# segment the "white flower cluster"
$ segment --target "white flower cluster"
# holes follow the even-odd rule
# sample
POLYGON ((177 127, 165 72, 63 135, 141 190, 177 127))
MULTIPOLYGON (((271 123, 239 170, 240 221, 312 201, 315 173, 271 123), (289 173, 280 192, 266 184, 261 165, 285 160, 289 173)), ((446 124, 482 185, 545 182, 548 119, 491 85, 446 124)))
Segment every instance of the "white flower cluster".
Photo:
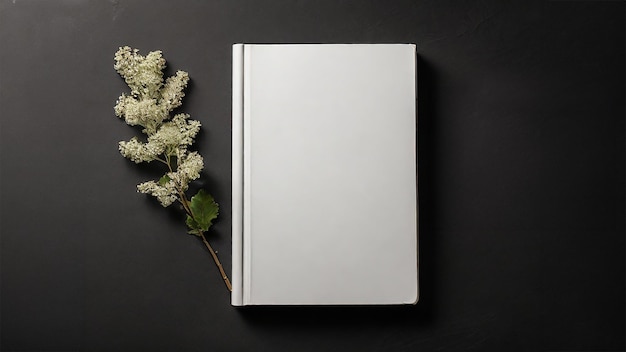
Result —
POLYGON ((138 50, 126 46, 119 48, 115 55, 115 63, 114 68, 125 80, 128 85, 131 89, 131 94, 134 96, 147 97, 145 96, 154 97, 161 88, 163 81, 163 70, 165 67, 165 61, 162 57, 162 51, 157 51, 151 52, 145 57, 138 54, 138 50))
POLYGON ((144 133, 150 135, 155 133, 160 124, 169 118, 169 113, 182 104, 182 99, 185 95, 184 90, 187 86, 189 79, 188 72, 178 71, 174 76, 170 77, 163 84, 163 70, 165 66, 165 61, 162 57, 160 51, 151 52, 145 57, 139 54, 137 49, 132 49, 128 47, 122 47, 115 54, 115 63, 114 67, 123 78, 131 89, 130 95, 122 94, 116 103, 115 112, 118 117, 123 118, 131 126, 139 125, 144 127, 144 133))
POLYGON ((196 152, 190 152, 178 167, 176 171, 167 173, 159 182, 149 181, 142 183, 137 186, 139 192, 154 195, 165 208, 177 200, 180 194, 188 189, 189 182, 200 177, 200 173, 204 166, 202 157, 196 152))
POLYGON ((119 141, 119 150, 122 155, 136 163, 158 161, 166 163, 171 171, 158 181, 148 181, 138 185, 138 192, 154 195, 164 207, 174 203, 188 188, 189 182, 198 178, 203 167, 203 158, 196 152, 188 153, 188 147, 192 145, 201 125, 199 121, 191 120, 188 114, 178 113, 170 121, 170 112, 181 105, 189 79, 187 72, 181 71, 163 81, 163 71, 165 63, 160 51, 151 52, 145 57, 140 55, 137 50, 122 46, 115 55, 115 68, 131 89, 130 95, 122 93, 115 106, 115 114, 132 126, 138 125, 145 128, 141 131, 147 135, 147 141, 143 142, 135 136, 129 141, 119 141))
POLYGON ((190 152, 187 156, 178 166, 177 171, 169 174, 168 175, 176 184, 184 190, 186 190, 190 181, 200 178, 200 173, 204 166, 203 158, 196 152, 190 152))
POLYGON ((167 207, 173 203, 178 199, 178 192, 175 183, 170 179, 162 185, 157 183, 154 181, 149 181, 142 183, 137 186, 138 192, 146 194, 150 194, 156 197, 163 207, 167 207))
POLYGON ((185 95, 184 90, 189 80, 188 72, 180 71, 180 70, 176 72, 175 76, 170 77, 166 80, 164 85, 161 91, 161 101, 164 107, 169 111, 173 110, 175 108, 179 107, 182 103, 182 99, 185 95))
POLYGON ((195 137, 199 131, 201 126, 200 122, 195 120, 189 120, 189 114, 176 114, 172 120, 164 123, 158 127, 156 132, 148 137, 147 143, 142 143, 136 136, 127 142, 123 141, 119 142, 119 150, 124 157, 128 158, 137 163, 154 161, 162 154, 170 156, 175 156, 179 159, 185 155, 188 147, 193 144, 195 137))

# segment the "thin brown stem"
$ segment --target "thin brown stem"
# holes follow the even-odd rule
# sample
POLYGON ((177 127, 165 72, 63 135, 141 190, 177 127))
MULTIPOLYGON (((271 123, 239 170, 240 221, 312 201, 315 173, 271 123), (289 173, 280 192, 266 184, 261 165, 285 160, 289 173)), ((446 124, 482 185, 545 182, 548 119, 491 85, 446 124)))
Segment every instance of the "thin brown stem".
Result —
MULTIPOLYGON (((209 251, 215 263, 219 270, 228 290, 232 293, 232 286, 230 281, 227 275, 224 270, 222 265, 216 253, 211 246, 207 240, 203 232, 199 231, 199 236, 209 251)), ((179 196, 179 201, 182 205, 186 213, 192 218, 194 218, 193 213, 191 210, 190 203, 186 196, 184 191, 177 187, 177 189, 179 196)), ((173 169, 171 165, 171 158, 169 154, 165 153, 166 161, 159 158, 156 159, 167 165, 170 172, 173 172, 173 169)))
POLYGON ((184 193, 179 191, 179 201, 182 205, 185 211, 189 216, 193 218, 193 215, 190 207, 189 202, 186 197, 184 193))
MULTIPOLYGON (((232 286, 230 281, 227 275, 224 270, 222 265, 216 253, 206 238, 203 232, 199 232, 199 236, 209 251, 215 263, 219 270, 228 290, 232 293, 232 286)), ((180 197, 180 201, 188 215, 193 218, 193 214, 190 208, 189 202, 184 193, 185 192, 179 192, 180 197)))
POLYGON ((169 155, 167 154, 165 154, 166 160, 166 165, 167 165, 170 172, 173 172, 173 170, 171 166, 171 159, 169 155))
POLYGON ((170 167, 169 163, 166 161, 158 157, 157 157, 154 159, 168 166, 168 168, 170 167))
POLYGON ((224 270, 220 261, 215 252, 205 237, 203 232, 200 232, 200 236, 203 242, 208 249, 212 256, 214 261, 218 268, 226 285, 227 289, 231 292, 232 292, 232 286, 230 281, 224 270))

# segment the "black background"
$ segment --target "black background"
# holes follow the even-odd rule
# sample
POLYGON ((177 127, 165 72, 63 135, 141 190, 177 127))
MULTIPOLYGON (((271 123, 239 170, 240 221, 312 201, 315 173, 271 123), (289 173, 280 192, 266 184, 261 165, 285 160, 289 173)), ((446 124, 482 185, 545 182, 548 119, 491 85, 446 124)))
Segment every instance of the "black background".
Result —
POLYGON ((622 1, 548 1, 544 2, 456 1, 150 1, 0 0, 1 271, 1 346, 3 350, 155 351, 345 351, 549 351, 624 350, 625 338, 625 5, 622 1), (290 308, 234 309, 207 251, 196 238, 186 235, 180 215, 135 192, 135 184, 159 174, 155 167, 138 167, 119 155, 116 143, 139 133, 114 116, 115 99, 128 88, 113 69, 113 55, 119 46, 129 45, 142 51, 163 50, 170 74, 179 69, 189 71, 192 81, 181 110, 204 123, 197 147, 205 159, 204 186, 221 204, 221 215, 210 236, 230 273, 231 44, 236 43, 341 43, 396 42, 418 44, 418 76, 421 299, 416 307, 290 308))

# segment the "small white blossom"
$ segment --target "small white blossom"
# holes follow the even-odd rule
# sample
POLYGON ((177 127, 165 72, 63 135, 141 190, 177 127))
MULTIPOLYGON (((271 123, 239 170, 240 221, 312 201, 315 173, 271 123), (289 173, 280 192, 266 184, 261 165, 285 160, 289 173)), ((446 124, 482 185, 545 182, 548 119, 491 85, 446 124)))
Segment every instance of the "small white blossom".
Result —
POLYGON ((172 180, 178 189, 184 192, 187 190, 190 182, 199 178, 200 177, 200 173, 204 166, 203 159, 197 152, 193 152, 188 154, 178 166, 177 170, 174 172, 167 173, 167 177, 172 180))
POLYGON ((130 141, 127 142, 123 141, 119 142, 119 149, 121 154, 125 157, 136 163, 149 162, 157 159, 159 155, 163 153, 164 149, 160 148, 156 145, 148 143, 143 143, 139 141, 137 137, 133 137, 130 141))
POLYGON ((185 95, 184 90, 188 84, 189 78, 188 73, 183 71, 177 71, 175 76, 170 77, 166 80, 164 85, 161 91, 161 102, 168 112, 172 111, 175 108, 179 107, 182 103, 182 99, 185 95))
POLYGON ((156 99, 146 99, 138 100, 130 96, 122 94, 119 98, 115 107, 116 115, 124 118, 127 123, 132 126, 139 125, 145 128, 143 132, 149 135, 155 133, 158 128, 169 116, 166 110, 156 103, 156 99))
POLYGON ((170 180, 161 185, 153 181, 149 181, 142 183, 137 186, 138 192, 152 195, 156 197, 163 207, 167 207, 173 203, 178 199, 178 192, 176 188, 176 185, 173 180, 170 180))
POLYGON ((161 126, 156 133, 149 137, 148 138, 148 144, 159 150, 160 154, 167 151, 171 155, 174 150, 180 145, 180 141, 182 138, 178 132, 177 128, 168 123, 161 126))
POLYGON ((154 97, 162 86, 163 80, 163 74, 162 72, 165 67, 165 61, 162 57, 161 51, 150 52, 146 57, 138 54, 138 50, 126 46, 119 48, 115 55, 115 63, 114 67, 125 80, 130 88, 133 96, 148 97, 154 97))
POLYGON ((192 152, 187 155, 185 160, 178 166, 177 172, 187 183, 192 180, 198 179, 203 168, 204 164, 202 156, 196 152, 192 152))

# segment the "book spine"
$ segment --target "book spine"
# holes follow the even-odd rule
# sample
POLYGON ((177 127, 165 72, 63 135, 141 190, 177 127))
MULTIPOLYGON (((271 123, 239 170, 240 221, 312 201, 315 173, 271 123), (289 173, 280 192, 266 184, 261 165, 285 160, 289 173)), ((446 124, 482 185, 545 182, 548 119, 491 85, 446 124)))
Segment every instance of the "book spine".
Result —
POLYGON ((231 303, 234 307, 243 305, 243 107, 243 54, 244 48, 243 44, 233 44, 232 88, 232 188, 232 284, 231 303))
POLYGON ((242 289, 242 305, 248 305, 251 300, 251 292, 252 288, 251 281, 251 258, 252 254, 251 250, 252 246, 251 225, 251 194, 250 190, 251 184, 251 156, 252 152, 251 147, 251 105, 250 101, 251 95, 251 65, 252 45, 243 45, 242 52, 243 57, 242 64, 242 99, 243 103, 242 114, 243 132, 242 136, 243 156, 243 215, 242 258, 242 289))
POLYGON ((414 142, 415 150, 415 161, 416 197, 415 206, 416 212, 415 217, 416 239, 416 273, 417 275, 415 300, 412 302, 408 302, 408 304, 416 305, 419 300, 420 295, 419 278, 419 262, 420 258, 419 233, 419 176, 418 167, 419 169, 418 159, 418 138, 419 134, 418 125, 419 118, 418 113, 418 90, 418 73, 417 44, 409 44, 411 45, 414 57, 414 88, 415 104, 413 108, 415 119, 415 138, 414 142))

